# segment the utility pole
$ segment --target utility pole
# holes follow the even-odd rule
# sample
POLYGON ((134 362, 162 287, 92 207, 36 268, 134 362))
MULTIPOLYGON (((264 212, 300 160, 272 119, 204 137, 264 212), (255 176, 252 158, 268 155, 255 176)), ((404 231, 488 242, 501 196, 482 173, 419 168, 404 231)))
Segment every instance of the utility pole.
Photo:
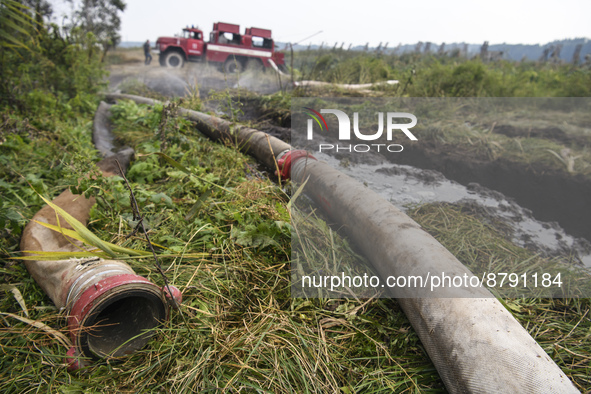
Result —
POLYGON ((560 61, 560 55, 563 44, 557 44, 554 48, 553 53, 552 51, 551 58, 552 62, 557 63, 561 62, 560 61))
POLYGON ((539 62, 543 62, 543 63, 547 62, 549 54, 553 50, 553 46, 549 46, 549 47, 544 48, 542 54, 538 60, 539 62))
POLYGON ((488 52, 489 42, 487 41, 485 41, 481 47, 480 54, 482 61, 484 61, 488 60, 488 52))

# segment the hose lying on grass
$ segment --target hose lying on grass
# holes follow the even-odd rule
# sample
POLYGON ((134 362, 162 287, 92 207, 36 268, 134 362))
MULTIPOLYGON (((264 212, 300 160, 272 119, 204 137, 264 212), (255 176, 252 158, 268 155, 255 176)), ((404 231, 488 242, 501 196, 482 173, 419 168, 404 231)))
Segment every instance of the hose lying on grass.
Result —
MULTIPOLYGON (((69 332, 73 345, 69 350, 69 369, 75 369, 87 365, 89 360, 118 357, 137 351, 147 343, 154 331, 170 314, 168 290, 162 289, 134 272, 125 262, 105 258, 85 257, 56 260, 26 260, 25 265, 32 276, 59 309, 67 314, 69 332)), ((74 229, 78 230, 88 222, 91 207, 95 204, 95 199, 73 194, 66 190, 36 213, 23 232, 21 247, 26 256, 34 256, 39 253, 49 254, 83 252, 83 243, 75 234, 74 229), (25 253, 32 250, 37 253, 25 253)), ((104 176, 112 176, 119 173, 116 160, 126 169, 133 154, 133 149, 126 149, 116 154, 112 153, 105 134, 95 133, 94 139, 104 156, 110 155, 97 164, 104 176)), ((95 128, 104 130, 106 107, 102 105, 97 113, 95 128)), ((181 296, 178 290, 170 285, 171 295, 179 304, 181 296)))
POLYGON ((304 80, 300 81, 294 81, 294 87, 309 87, 316 88, 331 87, 335 87, 346 90, 369 91, 367 90, 373 87, 398 85, 399 81, 395 80, 390 80, 379 82, 374 83, 356 84, 340 84, 309 80, 304 80))
MULTIPOLYGON (((561 370, 511 314, 486 288, 440 288, 429 294, 420 289, 395 294, 449 391, 455 393, 474 392, 525 393, 574 393, 579 392, 561 370)), ((381 275, 437 275, 444 272, 450 275, 470 274, 469 270, 439 243, 406 215, 374 192, 324 163, 311 159, 309 155, 300 151, 292 151, 289 145, 264 133, 195 111, 178 109, 182 115, 195 122, 199 130, 213 139, 231 139, 242 151, 249 153, 272 170, 277 168, 283 175, 290 175, 294 181, 301 184, 306 181, 304 192, 326 210, 327 215, 344 229, 381 275)), ((109 100, 133 100, 138 103, 154 105, 157 101, 141 97, 121 94, 107 94, 109 100)))

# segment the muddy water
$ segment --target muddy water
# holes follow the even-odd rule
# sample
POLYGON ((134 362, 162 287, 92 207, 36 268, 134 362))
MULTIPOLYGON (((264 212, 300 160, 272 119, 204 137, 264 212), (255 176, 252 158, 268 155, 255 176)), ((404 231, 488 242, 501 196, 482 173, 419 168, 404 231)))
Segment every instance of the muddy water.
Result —
POLYGON ((424 170, 409 166, 388 163, 382 164, 369 164, 351 163, 345 159, 339 159, 324 153, 315 152, 315 157, 328 163, 342 172, 361 182, 388 200, 394 205, 403 210, 420 204, 440 202, 468 204, 488 217, 501 221, 510 233, 511 240, 519 245, 549 256, 567 256, 574 255, 576 260, 587 267, 591 268, 591 246, 588 241, 570 236, 556 223, 549 223, 536 220, 530 212, 502 194, 485 188, 477 184, 470 184, 466 187, 456 182, 446 179, 441 173, 431 170, 424 170))

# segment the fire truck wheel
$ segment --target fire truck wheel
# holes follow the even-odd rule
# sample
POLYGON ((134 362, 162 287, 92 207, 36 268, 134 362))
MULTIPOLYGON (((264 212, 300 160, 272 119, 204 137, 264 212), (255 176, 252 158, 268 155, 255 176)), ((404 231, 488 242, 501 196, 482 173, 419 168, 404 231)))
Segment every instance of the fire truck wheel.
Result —
POLYGON ((235 59, 230 58, 225 62, 224 67, 224 69, 226 73, 231 74, 240 73, 243 69, 242 65, 239 61, 235 59))
POLYGON ((246 69, 251 71, 255 71, 260 72, 258 71, 263 71, 264 68, 262 62, 258 59, 248 59, 247 63, 246 64, 246 69))
POLYGON ((179 68, 183 67, 184 63, 184 59, 182 55, 180 53, 176 52, 170 52, 165 55, 164 62, 167 67, 174 68, 179 68))

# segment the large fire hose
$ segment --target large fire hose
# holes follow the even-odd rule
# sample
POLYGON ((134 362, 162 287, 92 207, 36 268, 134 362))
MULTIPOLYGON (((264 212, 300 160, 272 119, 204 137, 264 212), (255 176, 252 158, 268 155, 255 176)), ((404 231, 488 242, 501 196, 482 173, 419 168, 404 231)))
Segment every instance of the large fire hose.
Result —
MULTIPOLYGON (((117 358, 137 351, 147 343, 157 327, 169 317, 170 306, 181 301, 181 293, 172 286, 161 288, 137 274, 124 262, 97 258, 71 259, 66 260, 38 261, 25 261, 26 268, 60 311, 64 311, 67 315, 68 327, 73 346, 68 350, 69 369, 73 370, 86 365, 91 361, 107 358, 117 358), (174 297, 174 302, 168 298, 174 297)), ((79 252, 83 247, 82 243, 35 222, 58 225, 57 215, 53 208, 47 205, 33 216, 24 230, 21 242, 21 251, 62 252, 79 252)), ((97 164, 104 176, 112 176, 119 172, 116 159, 124 169, 128 166, 133 150, 127 149, 115 154, 101 133, 104 129, 105 111, 104 107, 96 113, 94 140, 102 154, 107 157, 97 164)), ((90 210, 96 199, 73 194, 67 189, 52 202, 83 224, 88 222, 90 210)), ((58 223, 62 228, 73 229, 61 215, 58 223)))
MULTIPOLYGON (((528 393, 575 393, 579 392, 568 378, 520 324, 486 288, 460 289, 439 288, 427 298, 421 298, 421 293, 407 294, 398 301, 413 326, 448 390, 455 393, 471 392, 528 393)), ((315 160, 305 152, 293 151, 288 144, 256 130, 234 125, 224 120, 195 111, 180 109, 181 114, 196 123, 200 131, 216 140, 228 138, 272 170, 278 167, 283 176, 291 176, 295 182, 301 183, 307 180, 304 191, 320 206, 325 208, 330 218, 341 225, 378 271, 383 275, 437 275, 443 272, 460 276, 471 272, 437 241, 406 215, 377 194, 326 164, 315 160)), ((109 100, 126 99, 153 106, 157 101, 141 97, 121 94, 107 94, 109 100)))

